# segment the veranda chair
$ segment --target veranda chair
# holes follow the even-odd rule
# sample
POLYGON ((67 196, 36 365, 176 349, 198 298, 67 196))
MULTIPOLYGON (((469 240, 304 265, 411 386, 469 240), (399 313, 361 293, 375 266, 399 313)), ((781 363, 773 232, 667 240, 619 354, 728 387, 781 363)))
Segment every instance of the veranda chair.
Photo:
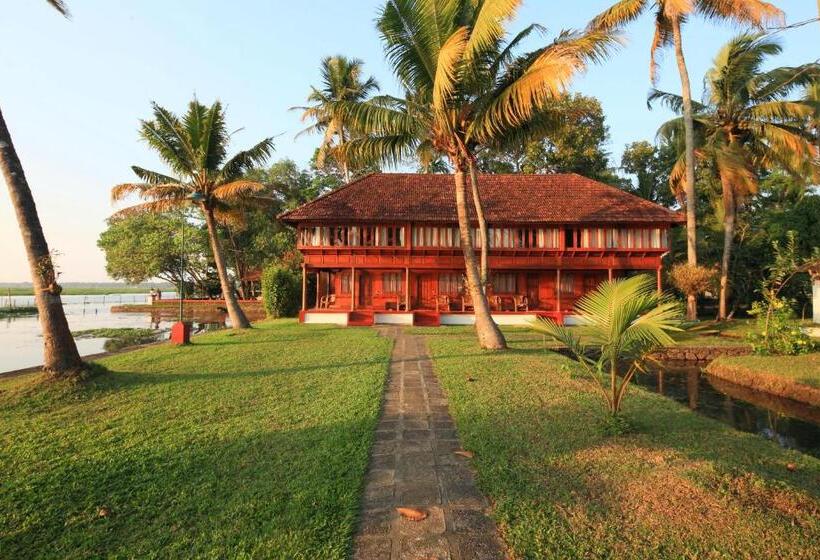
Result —
POLYGON ((450 300, 449 296, 445 295, 436 295, 436 312, 440 312, 441 310, 448 311, 450 310, 450 300))
POLYGON ((331 294, 329 295, 323 296, 320 298, 319 309, 323 308, 327 309, 335 306, 336 300, 336 294, 331 294))
POLYGON ((468 293, 463 293, 461 300, 462 308, 462 312, 466 312, 468 310, 474 310, 474 305, 472 300, 472 296, 468 293))
POLYGON ((514 311, 523 311, 528 312, 529 308, 528 299, 526 295, 515 295, 514 298, 514 311))

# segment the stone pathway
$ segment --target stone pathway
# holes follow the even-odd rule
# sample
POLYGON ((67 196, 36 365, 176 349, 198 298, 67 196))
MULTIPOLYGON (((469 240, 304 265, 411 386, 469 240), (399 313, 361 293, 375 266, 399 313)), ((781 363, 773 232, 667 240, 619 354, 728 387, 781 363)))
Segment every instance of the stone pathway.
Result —
POLYGON ((367 476, 358 536, 356 537, 354 558, 358 560, 492 560, 505 558, 494 523, 486 514, 488 502, 477 489, 467 459, 455 454, 461 447, 445 398, 434 373, 423 336, 411 336, 398 327, 384 327, 381 333, 395 339, 389 378, 367 476), (396 507, 419 508, 427 513, 427 519, 415 522, 398 515, 396 507))

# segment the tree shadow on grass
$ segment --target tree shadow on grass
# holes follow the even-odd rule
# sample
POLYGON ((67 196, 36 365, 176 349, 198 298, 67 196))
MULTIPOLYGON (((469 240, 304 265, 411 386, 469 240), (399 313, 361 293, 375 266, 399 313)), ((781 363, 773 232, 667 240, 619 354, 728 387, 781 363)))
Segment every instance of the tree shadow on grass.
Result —
POLYGON ((111 436, 68 453, 33 453, 27 460, 42 462, 43 468, 18 478, 10 473, 0 492, 0 549, 6 558, 129 557, 206 557, 345 558, 350 548, 376 417, 368 413, 359 419, 301 429, 248 429, 253 433, 224 435, 216 423, 213 430, 170 437, 166 425, 155 425, 144 432, 121 435, 130 442, 111 436))

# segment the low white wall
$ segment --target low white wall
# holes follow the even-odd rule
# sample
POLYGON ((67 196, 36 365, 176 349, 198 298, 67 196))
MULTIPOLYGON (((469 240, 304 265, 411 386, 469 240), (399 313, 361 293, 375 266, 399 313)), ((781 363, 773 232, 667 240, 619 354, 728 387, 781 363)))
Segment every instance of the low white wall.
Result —
POLYGON ((440 325, 470 325, 474 324, 475 319, 473 315, 469 314, 440 314, 440 325))
POLYGON ((568 315, 564 317, 564 324, 568 326, 574 326, 583 325, 585 322, 580 317, 572 315, 568 315))
POLYGON ((304 315, 304 323, 309 324, 334 324, 343 326, 347 326, 348 322, 348 313, 316 313, 306 312, 304 315))
POLYGON ((813 282, 813 298, 812 302, 813 310, 813 322, 816 324, 820 324, 820 278, 816 278, 813 282))
POLYGON ((528 326, 531 322, 535 320, 536 316, 535 314, 517 314, 513 315, 494 315, 492 316, 497 325, 522 326, 528 326))
POLYGON ((413 325, 413 313, 374 313, 374 324, 380 324, 413 325))

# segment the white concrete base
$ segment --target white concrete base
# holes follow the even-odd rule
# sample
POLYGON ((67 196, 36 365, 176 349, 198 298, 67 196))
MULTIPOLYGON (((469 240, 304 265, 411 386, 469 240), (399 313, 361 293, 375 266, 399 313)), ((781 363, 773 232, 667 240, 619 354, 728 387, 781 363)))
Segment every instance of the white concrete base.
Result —
POLYGON ((405 325, 413 326, 413 313, 374 313, 374 324, 382 324, 405 325))
POLYGON ((342 326, 348 326, 348 313, 317 313, 305 312, 303 322, 306 324, 334 324, 342 326))
POLYGON ((820 324, 820 277, 816 277, 813 281, 813 296, 812 300, 813 314, 813 322, 816 324, 820 324))
POLYGON ((512 315, 494 315, 492 316, 497 325, 516 326, 527 326, 536 319, 536 314, 514 314, 512 315))
POLYGON ((585 324, 584 320, 577 316, 572 315, 568 315, 564 317, 564 325, 569 326, 577 326, 585 324))
POLYGON ((448 325, 452 326, 465 325, 473 325, 475 321, 475 317, 470 314, 450 314, 442 313, 439 318, 441 325, 448 325))
MULTIPOLYGON (((519 326, 526 327, 537 318, 537 314, 492 314, 493 319, 498 325, 513 326, 519 326)), ((474 315, 468 314, 450 314, 442 313, 440 316, 440 325, 473 325, 475 321, 474 315)), ((565 324, 570 325, 577 325, 582 323, 576 316, 565 316, 565 324)))

